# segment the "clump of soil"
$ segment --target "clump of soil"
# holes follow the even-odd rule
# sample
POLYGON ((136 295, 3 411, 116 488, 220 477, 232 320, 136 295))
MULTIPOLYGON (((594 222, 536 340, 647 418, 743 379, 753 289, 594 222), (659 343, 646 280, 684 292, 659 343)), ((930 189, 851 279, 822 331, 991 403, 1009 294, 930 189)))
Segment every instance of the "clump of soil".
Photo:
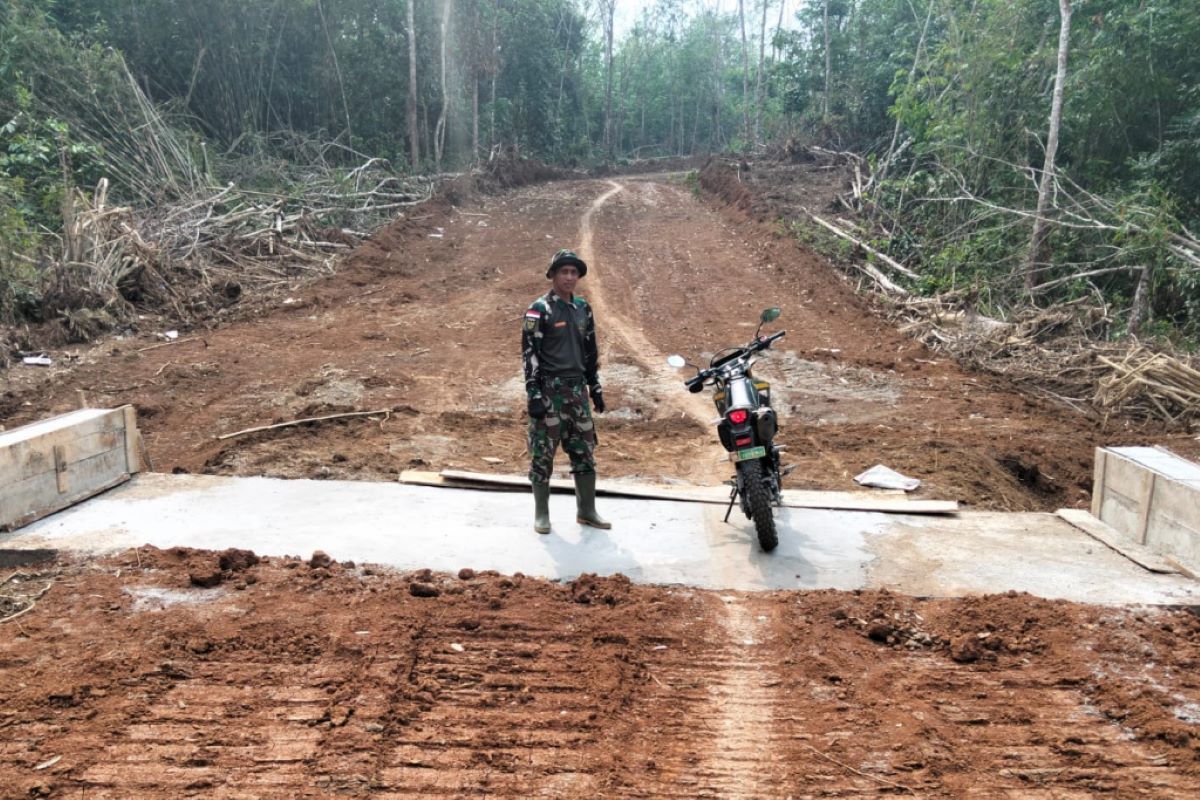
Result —
POLYGON ((531 796, 677 793, 681 776, 700 775, 723 797, 748 788, 758 796, 783 796, 818 774, 827 794, 877 792, 882 780, 924 797, 953 798, 971 792, 1022 797, 1032 785, 1063 793, 1190 798, 1200 777, 1200 619, 1185 611, 1096 608, 1011 594, 965 599, 919 600, 882 591, 733 594, 634 585, 622 576, 585 575, 564 584, 492 572, 398 574, 376 566, 314 565, 308 559, 145 547, 92 562, 61 561, 44 577, 52 588, 0 638, 0 783, 14 796, 180 797, 199 791, 244 795, 301 796, 320 792, 531 796), (237 575, 258 578, 237 591, 181 591, 199 564, 219 566, 223 555, 237 575), (411 593, 421 583, 441 590, 433 599, 411 593), (130 603, 130 596, 156 596, 158 604, 130 603), (242 769, 249 762, 273 765, 267 771, 242 769))

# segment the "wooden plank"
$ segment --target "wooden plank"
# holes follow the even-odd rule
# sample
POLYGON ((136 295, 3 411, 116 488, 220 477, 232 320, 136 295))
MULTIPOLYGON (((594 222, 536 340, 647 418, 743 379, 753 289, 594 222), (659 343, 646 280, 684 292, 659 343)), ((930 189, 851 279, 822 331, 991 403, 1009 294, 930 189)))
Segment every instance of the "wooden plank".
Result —
POLYGON ((1106 449, 1098 447, 1095 449, 1094 464, 1094 477, 1091 507, 1091 514, 1098 519, 1102 516, 1102 512, 1107 485, 1106 480, 1108 453, 1106 449))
MULTIPOLYGON (((134 409, 119 409, 85 409, 34 423, 0 435, 0 529, 12 529, 71 505, 129 479, 130 417, 134 409)), ((136 448, 136 424, 132 441, 136 448)))
MULTIPOLYGON (((0 449, 0 486, 22 480, 34 474, 55 472, 52 449, 56 446, 62 446, 68 463, 83 460, 110 449, 125 437, 124 414, 118 410, 103 410, 98 414, 89 412, 76 412, 81 418, 74 424, 46 427, 39 423, 14 430, 0 449)), ((69 421, 75 413, 55 419, 69 421)))
POLYGON ((1145 488, 1145 470, 1137 464, 1110 449, 1105 456, 1104 488, 1099 513, 1093 515, 1129 539, 1134 539, 1138 533, 1141 514, 1140 513, 1139 499, 1145 488))
POLYGON ((66 475, 67 467, 68 463, 63 445, 54 445, 53 450, 56 484, 57 491, 61 494, 68 492, 68 483, 66 475))
POLYGON ((95 487, 90 493, 75 500, 62 507, 45 507, 37 511, 32 511, 22 516, 17 517, 10 523, 0 522, 0 532, 11 532, 49 516, 82 501, 127 482, 131 478, 126 473, 116 477, 107 483, 95 487))
POLYGON ((132 405, 124 405, 120 410, 123 416, 124 426, 124 437, 126 457, 126 472, 132 474, 142 471, 139 446, 140 434, 137 425, 136 408, 132 405))
POLYGON ((1200 491, 1184 483, 1160 477, 1156 481, 1152 498, 1152 506, 1147 523, 1147 545, 1158 552, 1175 556, 1185 563, 1200 564, 1200 491))
MULTIPOLYGON (((817 492, 784 490, 783 505, 787 507, 866 511, 911 514, 945 514, 958 512, 958 505, 956 501, 912 500, 901 497, 873 497, 859 493, 817 492)), ((679 487, 629 484, 611 481, 598 481, 597 492, 602 495, 719 504, 728 504, 730 489, 725 487, 679 487)), ((399 478, 404 483, 462 488, 526 490, 530 483, 524 476, 445 470, 440 473, 405 471, 399 478)), ((551 486, 553 490, 574 492, 573 482, 568 479, 552 479, 551 486)))
POLYGON ((1151 572, 1167 574, 1173 574, 1181 572, 1170 564, 1166 558, 1139 544, 1125 537, 1118 531, 1087 512, 1079 509, 1060 509, 1055 513, 1061 518, 1118 553, 1151 572))
POLYGON ((60 415, 19 427, 9 431, 0 432, 0 451, 14 444, 49 433, 53 433, 62 430, 74 428, 90 420, 111 415, 112 411, 108 409, 85 409, 60 415))
POLYGON ((0 489, 0 530, 13 530, 129 480, 129 474, 124 471, 125 455, 123 445, 79 462, 71 463, 68 468, 72 476, 69 489, 64 493, 59 493, 56 473, 51 472, 38 474, 0 489))
POLYGON ((1135 537, 1140 544, 1145 545, 1147 541, 1151 511, 1153 505, 1157 473, 1150 471, 1145 471, 1143 479, 1143 486, 1138 501, 1139 519, 1135 537))
POLYGON ((1194 580, 1200 580, 1200 566, 1195 566, 1182 563, 1181 561, 1171 556, 1165 556, 1164 558, 1167 563, 1176 568, 1178 572, 1194 580))

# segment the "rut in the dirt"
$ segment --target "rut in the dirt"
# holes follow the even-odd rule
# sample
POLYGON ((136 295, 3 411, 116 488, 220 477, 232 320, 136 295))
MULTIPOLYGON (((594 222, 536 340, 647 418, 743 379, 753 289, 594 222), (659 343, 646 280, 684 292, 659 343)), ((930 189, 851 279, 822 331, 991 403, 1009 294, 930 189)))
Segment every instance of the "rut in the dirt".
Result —
POLYGON ((0 631, 0 796, 167 799, 194 794, 270 797, 357 795, 380 797, 877 797, 882 793, 938 798, 1086 796, 1192 798, 1200 785, 1200 621, 1187 612, 1101 609, 1013 594, 963 600, 919 601, 879 592, 716 593, 637 586, 622 578, 583 577, 564 584, 490 574, 396 574, 324 560, 225 558, 211 552, 144 548, 92 563, 40 566, 37 586, 52 583, 33 611, 0 631))

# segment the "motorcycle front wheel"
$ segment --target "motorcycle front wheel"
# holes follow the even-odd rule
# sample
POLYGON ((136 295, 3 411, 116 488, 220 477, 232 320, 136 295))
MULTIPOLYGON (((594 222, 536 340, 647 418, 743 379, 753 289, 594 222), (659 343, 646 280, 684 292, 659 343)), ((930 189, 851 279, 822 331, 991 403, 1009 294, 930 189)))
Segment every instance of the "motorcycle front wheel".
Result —
POLYGON ((776 548, 778 540, 771 502, 770 493, 766 484, 761 460, 739 462, 737 467, 742 479, 742 487, 756 530, 760 545, 764 551, 769 552, 776 548))

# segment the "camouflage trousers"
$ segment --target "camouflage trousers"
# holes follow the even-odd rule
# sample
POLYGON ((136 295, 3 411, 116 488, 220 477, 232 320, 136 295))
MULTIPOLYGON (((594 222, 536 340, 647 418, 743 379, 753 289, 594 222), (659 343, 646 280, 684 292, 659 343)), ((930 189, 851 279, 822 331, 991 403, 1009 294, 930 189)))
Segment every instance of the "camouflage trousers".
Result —
POLYGON ((529 419, 528 446, 531 457, 530 481, 536 483, 548 482, 551 478, 555 453, 560 443, 570 459, 572 473, 595 473, 594 451, 596 438, 586 386, 582 379, 551 378, 544 382, 542 388, 548 411, 543 419, 529 419))

